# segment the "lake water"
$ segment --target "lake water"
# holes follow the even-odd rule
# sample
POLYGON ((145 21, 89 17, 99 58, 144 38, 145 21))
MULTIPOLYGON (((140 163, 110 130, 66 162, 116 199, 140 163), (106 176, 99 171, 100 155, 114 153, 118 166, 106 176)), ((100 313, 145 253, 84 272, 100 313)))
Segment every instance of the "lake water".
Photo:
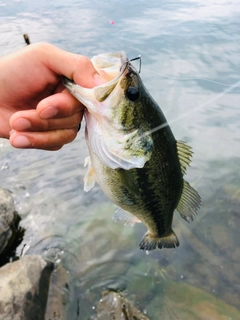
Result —
POLYGON ((172 250, 158 250, 147 254, 139 250, 138 245, 145 231, 145 226, 128 227, 112 222, 112 217, 115 207, 103 194, 98 185, 88 193, 83 192, 84 160, 88 153, 82 130, 75 141, 56 152, 32 150, 19 150, 12 148, 7 140, 0 139, 0 186, 12 190, 18 212, 22 218, 21 225, 26 229, 25 238, 17 250, 18 255, 24 249, 24 254, 38 254, 52 259, 61 267, 66 268, 69 285, 66 295, 66 319, 88 319, 95 314, 95 309, 104 289, 115 289, 121 291, 152 319, 240 319, 235 316, 240 307, 240 137, 240 4, 238 0, 134 1, 51 1, 4 1, 0 2, 0 56, 24 47, 23 34, 28 32, 31 42, 47 41, 66 50, 89 56, 108 51, 126 51, 130 59, 142 54, 141 78, 165 114, 177 139, 186 141, 193 148, 194 156, 186 178, 202 196, 202 207, 194 222, 188 224, 175 213, 173 227, 180 240, 180 247, 172 250), (177 298, 172 295, 182 289, 177 298))

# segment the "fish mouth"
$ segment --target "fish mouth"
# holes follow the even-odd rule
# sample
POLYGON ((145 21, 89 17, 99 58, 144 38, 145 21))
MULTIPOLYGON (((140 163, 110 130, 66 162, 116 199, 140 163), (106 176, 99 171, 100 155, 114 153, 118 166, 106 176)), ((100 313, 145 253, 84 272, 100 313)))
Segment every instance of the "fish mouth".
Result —
POLYGON ((114 53, 107 53, 101 54, 94 56, 91 60, 93 66, 103 80, 107 81, 100 85, 96 86, 92 88, 85 88, 78 85, 72 80, 67 78, 63 76, 63 83, 74 96, 84 104, 86 101, 81 97, 90 97, 92 94, 92 99, 99 102, 106 100, 123 77, 127 75, 129 71, 130 62, 126 55, 126 53, 122 51, 114 53), (75 89, 77 85, 77 89, 77 93, 75 89))
MULTIPOLYGON (((139 55, 135 58, 129 60, 125 52, 123 51, 113 53, 106 53, 95 56, 91 59, 92 64, 100 76, 106 81, 105 83, 95 87, 95 92, 98 92, 98 90, 102 93, 102 98, 96 100, 100 101, 104 101, 108 95, 112 92, 116 85, 120 82, 122 78, 130 74, 131 72, 136 73, 140 73, 141 69, 141 55, 139 55), (134 66, 130 63, 135 60, 139 60, 139 70, 137 71, 134 66), (105 89, 105 93, 103 93, 105 89)), ((123 84, 122 89, 126 89, 123 84)), ((101 94, 97 94, 100 98, 101 94)))
POLYGON ((94 67, 98 73, 106 82, 98 86, 94 87, 94 91, 96 99, 100 102, 102 102, 107 99, 107 98, 113 91, 117 85, 121 80, 124 77, 128 74, 129 70, 130 62, 126 56, 125 52, 119 52, 115 53, 107 53, 96 56, 91 59, 94 67))
MULTIPOLYGON (((100 54, 92 58, 91 61, 94 67, 99 74, 106 82, 107 83, 115 82, 116 81, 121 77, 128 67, 129 63, 129 61, 127 57, 125 52, 121 51, 122 52, 100 54)), ((101 85, 99 86, 104 86, 105 84, 101 85)))

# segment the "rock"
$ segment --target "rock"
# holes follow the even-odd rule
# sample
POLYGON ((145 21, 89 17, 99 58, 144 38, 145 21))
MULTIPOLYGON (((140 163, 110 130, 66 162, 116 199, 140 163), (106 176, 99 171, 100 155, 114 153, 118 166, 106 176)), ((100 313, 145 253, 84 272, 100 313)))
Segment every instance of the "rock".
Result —
POLYGON ((18 226, 19 220, 20 220, 16 211, 15 210, 14 202, 10 192, 4 189, 0 189, 0 254, 4 254, 13 243, 16 237, 16 231, 18 226))
POLYGON ((140 311, 129 301, 124 298, 120 293, 112 291, 107 291, 107 290, 102 293, 102 297, 99 302, 97 306, 97 315, 94 319, 101 320, 110 320, 114 319, 123 320, 150 320, 140 311))
POLYGON ((52 272, 54 265, 52 262, 47 262, 39 256, 30 255, 22 258, 12 263, 8 263, 0 269, 0 319, 9 320, 43 320, 44 318, 48 294, 48 290, 51 272, 52 272))
MULTIPOLYGON (((69 273, 65 270, 61 264, 59 264, 52 274, 51 279, 49 290, 47 305, 45 317, 46 320, 64 319, 68 319, 67 313, 69 306, 73 307, 70 302, 69 283, 69 273)), ((71 314, 73 317, 73 310, 71 310, 71 314)))

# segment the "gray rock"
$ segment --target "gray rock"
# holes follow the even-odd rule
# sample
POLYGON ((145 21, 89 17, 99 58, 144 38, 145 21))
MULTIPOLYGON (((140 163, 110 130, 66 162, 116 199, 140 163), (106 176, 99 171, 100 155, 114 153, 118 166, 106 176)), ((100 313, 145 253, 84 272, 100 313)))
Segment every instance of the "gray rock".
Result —
POLYGON ((91 320, 111 320, 115 319, 122 320, 148 320, 150 319, 146 316, 139 310, 129 301, 123 297, 120 293, 106 290, 102 292, 102 297, 99 302, 97 306, 97 315, 92 317, 91 320))
POLYGON ((69 273, 59 264, 52 274, 51 279, 49 290, 47 306, 45 316, 45 320, 66 319, 70 319, 67 315, 68 309, 71 308, 70 313, 74 320, 73 312, 74 314, 72 303, 70 303, 69 280, 69 273))
POLYGON ((15 210, 14 202, 10 192, 4 189, 0 189, 0 253, 1 255, 14 240, 15 236, 15 223, 17 219, 17 214, 15 210))
POLYGON ((28 255, 12 263, 8 263, 0 269, 0 319, 9 320, 43 320, 44 318, 46 307, 50 277, 54 266, 53 262, 48 262, 39 256, 35 255, 28 255))

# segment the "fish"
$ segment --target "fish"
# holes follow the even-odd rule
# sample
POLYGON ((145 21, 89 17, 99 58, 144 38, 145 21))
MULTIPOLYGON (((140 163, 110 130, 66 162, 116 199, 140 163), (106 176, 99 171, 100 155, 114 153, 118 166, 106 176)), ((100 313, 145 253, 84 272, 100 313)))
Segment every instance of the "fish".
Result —
POLYGON ((179 246, 179 241, 171 226, 175 209, 185 221, 190 222, 199 211, 201 199, 198 193, 183 177, 190 162, 193 154, 192 150, 185 142, 176 140, 169 125, 162 111, 141 80, 140 73, 133 65, 132 61, 128 59, 125 51, 110 53, 105 53, 94 56, 91 60, 93 65, 99 74, 106 82, 93 88, 83 88, 70 79, 63 77, 63 83, 72 95, 85 105, 84 117, 86 122, 85 136, 89 152, 84 164, 87 168, 87 172, 84 178, 84 190, 88 191, 92 189, 96 181, 111 201, 118 206, 112 219, 130 226, 142 221, 148 229, 139 245, 141 250, 150 250, 166 248, 175 248, 179 246))

